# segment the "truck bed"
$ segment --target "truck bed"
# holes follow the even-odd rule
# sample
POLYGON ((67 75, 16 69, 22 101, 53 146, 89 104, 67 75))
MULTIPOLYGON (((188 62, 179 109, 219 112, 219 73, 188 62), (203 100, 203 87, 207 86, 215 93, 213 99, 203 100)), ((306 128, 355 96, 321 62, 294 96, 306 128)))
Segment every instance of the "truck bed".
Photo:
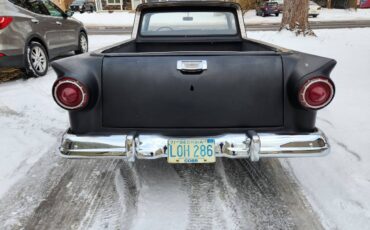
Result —
POLYGON ((156 52, 163 52, 186 51, 232 51, 237 52, 260 51, 276 51, 276 47, 273 47, 247 39, 248 40, 232 41, 209 41, 181 42, 165 42, 161 41, 155 42, 141 42, 134 40, 129 41, 107 49, 102 52, 106 54, 125 53, 133 53, 156 52))

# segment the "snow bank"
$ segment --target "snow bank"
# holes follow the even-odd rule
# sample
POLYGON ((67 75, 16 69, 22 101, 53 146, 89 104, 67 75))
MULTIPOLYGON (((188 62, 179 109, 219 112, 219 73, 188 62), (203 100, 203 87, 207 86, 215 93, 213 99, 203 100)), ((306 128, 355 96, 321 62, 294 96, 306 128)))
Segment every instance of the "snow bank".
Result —
POLYGON ((76 19, 84 23, 85 26, 122 26, 126 27, 127 26, 132 26, 134 21, 134 13, 128 12, 115 12, 111 13, 105 12, 98 13, 94 12, 95 13, 76 13, 72 16, 76 19))
POLYGON ((275 32, 248 32, 249 37, 266 41, 285 47, 301 51, 333 58, 339 61, 331 75, 336 85, 336 95, 331 105, 319 112, 317 124, 328 136, 332 147, 331 155, 323 158, 292 159, 287 162, 303 187, 306 194, 328 228, 333 229, 362 229, 366 226, 370 226, 370 152, 369 148, 370 130, 369 120, 370 116, 370 93, 369 89, 370 81, 369 73, 370 53, 370 29, 343 29, 339 30, 316 30, 317 38, 307 37, 296 37, 288 32, 279 33, 275 32))
MULTIPOLYGON (((121 26, 125 27, 132 26, 134 21, 134 13, 130 12, 116 12, 112 13, 104 12, 98 13, 75 13, 73 17, 82 22, 87 26, 121 26)), ((370 9, 347 10, 337 9, 328 9, 322 8, 320 15, 316 18, 310 18, 309 21, 334 21, 357 20, 370 20, 370 9)), ((245 20, 246 24, 258 24, 273 23, 277 23, 281 22, 282 13, 277 17, 273 16, 267 17, 256 16, 255 10, 249 10, 245 15, 245 20)))
MULTIPOLYGON (((364 9, 352 10, 334 9, 330 9, 322 8, 321 12, 317 18, 310 17, 308 21, 337 21, 358 20, 370 20, 370 9, 364 9)), ((264 17, 256 16, 256 10, 249 10, 245 15, 244 19, 246 24, 261 24, 276 23, 280 23, 282 18, 282 13, 278 17, 274 16, 264 17)))

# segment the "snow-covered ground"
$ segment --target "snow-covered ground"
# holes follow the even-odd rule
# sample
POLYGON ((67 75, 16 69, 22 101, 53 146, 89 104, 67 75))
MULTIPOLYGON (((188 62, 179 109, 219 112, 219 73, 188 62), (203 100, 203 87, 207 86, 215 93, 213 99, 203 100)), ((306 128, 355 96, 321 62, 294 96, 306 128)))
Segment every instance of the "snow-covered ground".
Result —
MULTIPOLYGON (((296 177, 314 210, 319 214, 324 225, 328 229, 366 229, 370 224, 370 151, 368 151, 370 127, 368 120, 370 116, 370 66, 370 29, 315 30, 318 37, 296 37, 289 33, 265 32, 249 32, 247 36, 293 49, 337 59, 338 63, 331 76, 336 84, 336 96, 331 105, 319 112, 317 126, 324 130, 330 140, 332 147, 332 155, 322 158, 282 160, 283 165, 296 177)), ((36 176, 31 169, 37 161, 54 150, 62 133, 68 126, 67 113, 54 104, 51 94, 51 86, 56 77, 53 70, 49 70, 48 76, 35 79, 21 80, 0 84, 0 163, 0 204, 8 204, 1 199, 11 191, 14 195, 18 192, 14 186, 17 182, 31 180, 36 176)), ((145 169, 137 175, 145 178, 143 184, 136 201, 122 200, 123 205, 138 202, 138 212, 135 220, 130 220, 136 228, 147 227, 159 228, 161 224, 157 219, 163 219, 162 223, 175 224, 161 213, 177 216, 174 220, 180 221, 176 212, 183 213, 190 209, 197 210, 192 218, 202 220, 197 214, 207 215, 199 204, 189 207, 187 197, 183 194, 186 189, 192 190, 191 170, 182 172, 181 166, 177 168, 185 179, 185 188, 173 183, 178 177, 171 174, 165 163, 158 170, 148 163, 143 163, 145 169), (169 181, 159 185, 152 182, 158 176, 169 179, 169 181), (180 202, 181 210, 177 210, 172 202, 180 202), (170 199, 165 199, 161 194, 170 194, 170 199), (170 185, 173 190, 162 190, 162 184, 167 189, 170 185), (160 210, 165 203, 168 210, 160 210), (173 194, 178 194, 180 200, 173 194)), ((125 39, 128 37, 100 35, 101 36, 90 36, 90 50, 96 49, 125 39)), ((231 190, 231 196, 237 196, 240 191, 231 189, 232 184, 225 186, 214 192, 222 205, 227 204, 216 194, 223 194, 225 189, 231 190)), ((80 197, 84 198, 83 194, 88 193, 89 189, 82 191, 71 191, 71 198, 80 197), (74 193, 80 194, 74 197, 74 193)), ((244 203, 240 200, 243 205, 253 210, 266 203, 244 203)), ((108 218, 110 212, 118 212, 107 209, 97 211, 98 215, 108 218)), ((207 177, 197 182, 203 190, 208 190, 207 177)), ((71 188, 80 181, 67 182, 60 189, 71 188)), ((25 208, 21 202, 19 210, 14 210, 14 215, 18 216, 25 208)), ((120 177, 116 175, 115 184, 124 186, 125 181, 120 182, 120 177)), ((64 178, 68 178, 81 166, 77 165, 70 173, 64 178)), ((227 226, 240 226, 244 219, 239 219, 240 223, 233 223, 227 226)), ((283 200, 289 205, 288 198, 295 194, 287 194, 283 200)), ((219 215, 224 209, 230 211, 227 207, 221 206, 217 212, 219 215)), ((99 229, 105 220, 95 220, 99 229)), ((32 193, 37 192, 36 184, 31 185, 32 193)), ((60 206, 66 201, 55 200, 60 206)), ((200 175, 209 176, 200 171, 194 170, 200 175)), ((88 176, 77 171, 80 176, 88 178, 88 176)), ((64 162, 65 167, 77 162, 72 163, 64 162)), ((26 200, 36 199, 30 195, 26 200)), ((221 176, 223 168, 218 166, 221 176)), ((108 199, 110 195, 106 195, 101 199, 108 199)), ((93 165, 93 162, 86 162, 86 165, 93 165)), ((236 206, 236 212, 243 206, 236 206)), ((49 209, 50 203, 43 204, 49 209)), ((231 211, 230 217, 236 215, 231 211)), ((178 225, 183 227, 184 221, 178 225)), ((10 219, 9 224, 16 220, 10 219)), ((18 196, 13 203, 18 202, 18 196)), ((94 175, 100 173, 95 170, 94 175)), ((268 210, 261 210, 268 214, 268 210)), ((242 179, 239 183, 245 183, 242 179)))
POLYGON ((298 38, 289 33, 265 32, 250 32, 248 36, 282 46, 301 51, 333 58, 339 61, 331 75, 336 85, 336 95, 331 105, 319 112, 317 126, 323 129, 329 138, 332 146, 332 154, 324 158, 296 159, 289 160, 289 164, 304 189, 316 211, 320 214, 324 223, 331 229, 364 229, 370 226, 370 126, 370 78, 369 74, 370 70, 370 29, 339 29, 335 30, 316 30, 317 38, 298 38))
MULTIPOLYGON (((128 12, 115 12, 111 13, 105 12, 99 13, 75 13, 73 17, 83 22, 87 27, 96 26, 118 26, 129 27, 133 25, 134 17, 134 13, 128 12)), ((347 10, 337 9, 328 9, 322 8, 320 15, 316 18, 309 18, 309 20, 314 21, 335 21, 358 20, 370 20, 370 9, 347 10)), ((281 21, 282 13, 279 17, 273 16, 266 17, 256 16, 255 10, 249 10, 245 15, 245 20, 246 24, 255 24, 278 23, 281 21)))
MULTIPOLYGON (((26 176, 29 169, 41 156, 55 147, 56 141, 68 126, 68 119, 64 110, 60 109, 53 100, 51 94, 51 87, 56 77, 54 71, 50 69, 46 77, 38 78, 34 78, 26 81, 21 80, 5 83, 0 85, 0 156, 2 157, 0 161, 0 197, 15 183, 22 177, 26 176)), ((90 36, 90 49, 93 50, 121 41, 128 37, 122 36, 90 36)))
POLYGON ((84 23, 84 25, 88 27, 95 26, 117 26, 130 27, 133 25, 135 14, 131 12, 115 12, 111 13, 105 12, 95 13, 97 12, 91 13, 84 13, 82 14, 77 12, 72 16, 76 19, 84 23))
MULTIPOLYGON (((308 21, 336 21, 359 20, 370 20, 370 9, 360 9, 356 10, 350 9, 346 10, 342 9, 330 9, 322 8, 321 12, 317 18, 310 17, 308 21)), ((282 18, 282 13, 278 17, 274 16, 270 16, 266 17, 256 16, 255 10, 251 10, 246 13, 244 17, 246 24, 259 24, 276 23, 280 23, 282 18)))

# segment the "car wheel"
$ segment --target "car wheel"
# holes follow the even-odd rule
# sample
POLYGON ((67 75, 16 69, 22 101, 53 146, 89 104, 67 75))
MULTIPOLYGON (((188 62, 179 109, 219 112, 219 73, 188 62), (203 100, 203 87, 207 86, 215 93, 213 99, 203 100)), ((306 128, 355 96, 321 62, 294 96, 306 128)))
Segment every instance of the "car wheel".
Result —
POLYGON ((279 15, 279 13, 274 14, 276 15, 277 18, 279 15))
POLYGON ((32 42, 27 46, 26 51, 25 70, 27 78, 28 77, 40 77, 46 75, 49 65, 49 61, 48 56, 46 50, 44 46, 38 42, 32 42))
POLYGON ((266 16, 265 12, 262 12, 262 17, 266 17, 266 16))
POLYGON ((76 54, 80 54, 88 52, 88 40, 87 36, 84 32, 80 32, 79 39, 79 40, 78 50, 75 51, 76 54))
POLYGON ((313 18, 315 18, 319 15, 313 15, 312 14, 313 18))

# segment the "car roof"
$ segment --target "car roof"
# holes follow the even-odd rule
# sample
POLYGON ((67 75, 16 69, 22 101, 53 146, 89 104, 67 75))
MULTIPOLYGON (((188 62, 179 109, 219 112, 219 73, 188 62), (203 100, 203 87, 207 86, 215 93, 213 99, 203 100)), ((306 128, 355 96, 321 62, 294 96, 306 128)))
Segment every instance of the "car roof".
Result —
POLYGON ((172 1, 156 2, 144 3, 137 6, 137 10, 139 11, 150 8, 172 7, 178 7, 187 6, 192 7, 190 6, 199 7, 229 7, 233 8, 240 9, 240 5, 238 3, 225 1, 188 1, 184 0, 182 1, 172 1))

